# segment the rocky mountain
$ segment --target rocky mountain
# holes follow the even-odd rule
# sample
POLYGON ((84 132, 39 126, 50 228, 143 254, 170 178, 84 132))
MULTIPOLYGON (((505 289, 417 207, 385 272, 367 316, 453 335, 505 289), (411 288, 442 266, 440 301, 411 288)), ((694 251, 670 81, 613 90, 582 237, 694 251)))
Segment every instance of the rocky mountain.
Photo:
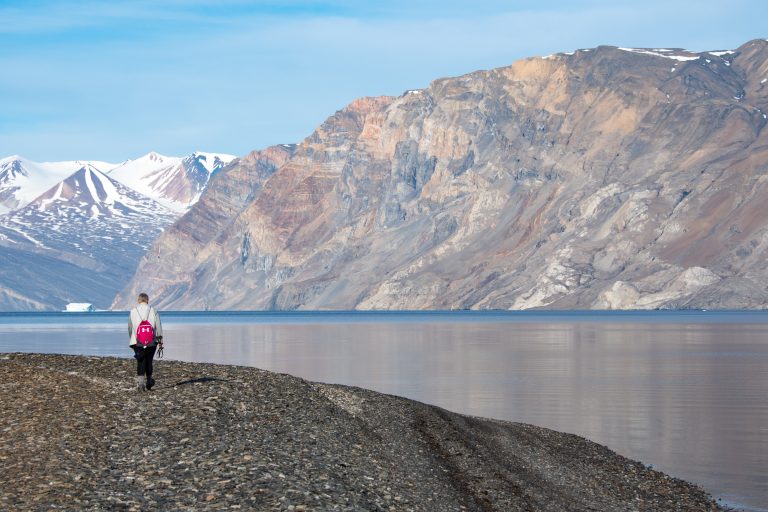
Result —
POLYGON ((90 165, 86 165, 24 207, 0 217, 0 253, 3 263, 0 269, 0 310, 60 309, 69 302, 88 301, 101 308, 107 308, 116 293, 132 275, 140 258, 159 234, 176 219, 177 215, 154 201, 119 183, 90 165))
POLYGON ((244 175, 220 172, 196 208, 183 217, 155 243, 142 262, 134 280, 116 300, 113 307, 124 307, 141 286, 163 307, 176 309, 353 308, 363 309, 686 308, 765 307, 768 302, 768 144, 765 127, 768 104, 768 41, 754 40, 733 51, 695 53, 683 50, 603 47, 523 60, 507 67, 434 81, 429 87, 396 97, 363 98, 333 115, 297 147, 266 181, 230 202, 227 191, 237 190, 244 175), (198 235, 201 218, 209 221, 198 235))
POLYGON ((231 155, 196 152, 184 157, 167 157, 151 151, 143 157, 125 162, 116 167, 109 172, 110 177, 155 200, 172 210, 179 212, 184 212, 199 199, 211 176, 236 158, 231 155))

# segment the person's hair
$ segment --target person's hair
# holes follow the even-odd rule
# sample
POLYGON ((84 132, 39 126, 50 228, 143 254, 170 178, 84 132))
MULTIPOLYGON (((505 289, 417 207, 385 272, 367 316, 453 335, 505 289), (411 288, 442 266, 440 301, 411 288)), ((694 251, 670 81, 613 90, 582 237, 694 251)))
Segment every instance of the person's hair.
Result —
POLYGON ((140 293, 138 296, 138 302, 148 303, 149 302, 149 298, 147 294, 145 293, 140 293))

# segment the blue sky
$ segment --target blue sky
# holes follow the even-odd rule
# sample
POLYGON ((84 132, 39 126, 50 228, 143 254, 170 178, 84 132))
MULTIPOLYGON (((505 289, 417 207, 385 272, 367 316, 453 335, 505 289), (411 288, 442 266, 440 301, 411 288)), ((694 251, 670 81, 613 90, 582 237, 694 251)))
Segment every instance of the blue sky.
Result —
POLYGON ((656 0, 516 1, 309 1, 168 0, 146 1, 0 1, 0 157, 18 153, 34 160, 98 159, 117 162, 153 151, 178 156, 198 150, 241 154, 276 143, 299 142, 328 116, 357 97, 400 93, 427 86, 432 79, 510 64, 521 58, 606 44, 637 47, 681 47, 693 50, 732 49, 751 39, 768 37, 768 4, 765 0, 693 1, 656 0))

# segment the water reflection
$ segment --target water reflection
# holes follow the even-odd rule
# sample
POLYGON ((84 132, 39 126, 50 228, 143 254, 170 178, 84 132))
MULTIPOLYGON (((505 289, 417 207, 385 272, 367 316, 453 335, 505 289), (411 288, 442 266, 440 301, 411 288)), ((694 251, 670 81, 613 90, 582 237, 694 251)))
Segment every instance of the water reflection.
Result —
MULTIPOLYGON (((166 356, 180 360, 246 365, 299 375, 305 379, 354 385, 424 401, 467 414, 526 422, 582 435, 630 457, 649 463, 674 475, 699 483, 716 495, 754 510, 768 510, 768 323, 637 321, 603 321, 587 316, 576 321, 549 321, 533 315, 531 321, 437 321, 413 317, 353 322, 338 320, 268 321, 165 317, 166 356)), ((62 324, 16 326, 0 322, 0 350, 128 355, 122 318, 82 329, 76 337, 62 324), (25 340, 22 348, 8 336, 25 340)))

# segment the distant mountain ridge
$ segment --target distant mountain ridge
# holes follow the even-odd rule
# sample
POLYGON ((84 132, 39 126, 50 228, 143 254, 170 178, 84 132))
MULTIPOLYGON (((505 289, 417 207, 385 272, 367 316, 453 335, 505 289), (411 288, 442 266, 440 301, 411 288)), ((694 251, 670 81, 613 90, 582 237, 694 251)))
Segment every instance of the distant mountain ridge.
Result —
POLYGON ((118 164, 84 161, 45 163, 41 164, 16 156, 0 160, 0 199, 8 210, 0 217, 0 310, 61 309, 69 302, 90 302, 101 308, 107 308, 117 292, 133 274, 140 259, 157 236, 196 201, 212 175, 235 158, 229 155, 197 152, 182 158, 166 157, 153 153, 139 159, 118 164))
POLYGON ((232 155, 216 153, 195 152, 184 157, 170 157, 151 152, 141 157, 120 163, 112 163, 97 161, 67 161, 38 163, 17 155, 0 159, 0 214, 15 209, 21 208, 58 183, 85 166, 90 166, 143 194, 176 211, 183 212, 196 202, 211 176, 236 158, 232 155))
MULTIPOLYGON (((8 257, 0 273, 3 288, 15 290, 13 304, 19 305, 21 296, 45 309, 57 305, 61 307, 78 299, 96 304, 103 309, 108 305, 115 293, 132 275, 138 260, 158 235, 176 219, 177 215, 156 202, 128 188, 88 164, 29 204, 0 218, 0 255, 26 253, 30 263, 12 264, 13 258, 8 257), (47 266, 64 267, 68 271, 57 274, 38 276, 35 261, 47 257, 47 266)), ((3 304, 3 290, 0 288, 0 304, 3 304)))
POLYGON ((30 202, 56 184, 69 176, 84 166, 92 166, 106 173, 117 165, 104 162, 90 161, 69 161, 40 163, 31 161, 18 155, 14 155, 0 159, 0 214, 22 207, 30 202))
MULTIPOLYGON (((768 105, 768 41, 753 40, 732 51, 694 52, 676 49, 595 48, 518 61, 511 66, 437 80, 428 87, 396 97, 361 98, 330 117, 234 209, 225 200, 207 201, 207 194, 158 239, 142 261, 136 276, 112 304, 124 308, 141 287, 162 307, 178 309, 484 309, 567 308, 621 309, 676 308, 762 308, 768 306, 768 141, 765 128, 768 105), (196 235, 199 219, 213 219, 202 238, 196 235)), ((232 166, 213 178, 219 194, 244 178, 232 166)))

